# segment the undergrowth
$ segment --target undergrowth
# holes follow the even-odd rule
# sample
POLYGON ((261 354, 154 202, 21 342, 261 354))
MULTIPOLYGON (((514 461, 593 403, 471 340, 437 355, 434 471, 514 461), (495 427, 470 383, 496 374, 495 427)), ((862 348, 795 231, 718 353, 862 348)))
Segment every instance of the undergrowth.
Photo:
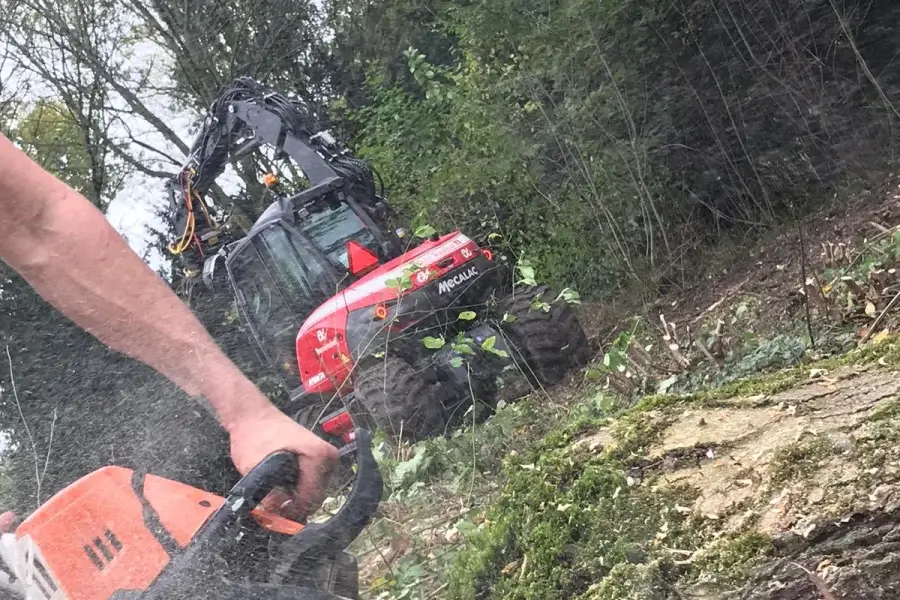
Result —
MULTIPOLYGON (((651 492, 645 487, 630 487, 620 462, 608 456, 590 456, 565 446, 549 450, 545 445, 542 449, 512 454, 505 463, 506 484, 486 516, 486 527, 470 540, 470 548, 459 556, 448 576, 449 598, 615 598, 611 584, 624 565, 643 566, 670 558, 664 547, 670 545, 689 550, 697 549, 703 541, 702 528, 695 520, 676 508, 692 502, 688 489, 651 492), (605 590, 598 587, 611 576, 605 590)), ((664 568, 650 578, 663 587, 669 579, 664 568)))

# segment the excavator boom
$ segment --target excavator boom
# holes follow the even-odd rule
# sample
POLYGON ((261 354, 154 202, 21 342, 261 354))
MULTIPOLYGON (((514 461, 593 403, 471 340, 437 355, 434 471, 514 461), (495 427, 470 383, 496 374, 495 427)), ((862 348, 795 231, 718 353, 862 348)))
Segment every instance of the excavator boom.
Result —
MULTIPOLYGON (((224 89, 212 104, 181 171, 167 185, 175 234, 168 249, 180 259, 183 274, 189 277, 198 274, 204 259, 224 244, 237 239, 226 218, 220 216, 207 199, 216 181, 227 165, 265 146, 273 148, 276 158, 289 158, 300 170, 311 188, 340 178, 361 205, 368 210, 383 213, 389 209, 375 189, 375 174, 368 163, 352 156, 326 131, 320 129, 311 109, 304 103, 268 89, 247 76, 236 80, 224 89)), ((236 232, 238 237, 247 232, 236 232)))

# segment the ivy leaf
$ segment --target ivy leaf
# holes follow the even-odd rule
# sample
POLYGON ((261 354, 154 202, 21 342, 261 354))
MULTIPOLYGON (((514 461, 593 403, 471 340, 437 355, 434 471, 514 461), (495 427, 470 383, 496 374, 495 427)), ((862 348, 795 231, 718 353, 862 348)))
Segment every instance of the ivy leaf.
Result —
POLYGON ((507 357, 508 355, 505 351, 496 349, 495 346, 496 340, 496 336, 490 336, 489 338, 485 339, 481 346, 482 349, 495 355, 503 357, 507 357))
POLYGON ((467 343, 463 342, 464 343, 458 343, 453 345, 453 350, 461 354, 475 355, 475 353, 473 349, 467 343))
POLYGON ((445 345, 445 341, 442 337, 438 338, 431 336, 426 336, 423 340, 425 347, 429 349, 440 349, 445 345))
POLYGON ((423 225, 415 230, 414 235, 421 238, 427 238, 437 233, 436 232, 435 228, 429 225, 423 225))
POLYGON ((465 311, 460 313, 458 317, 459 320, 470 321, 476 318, 477 314, 473 311, 465 311))

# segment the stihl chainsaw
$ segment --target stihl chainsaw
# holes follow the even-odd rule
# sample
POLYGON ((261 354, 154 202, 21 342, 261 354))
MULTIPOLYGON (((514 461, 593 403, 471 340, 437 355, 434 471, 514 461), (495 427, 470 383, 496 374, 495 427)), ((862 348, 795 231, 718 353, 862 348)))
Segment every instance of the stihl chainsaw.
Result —
POLYGON ((304 525, 264 511, 256 505, 275 487, 295 485, 298 476, 296 456, 286 452, 274 453, 249 472, 223 497, 174 481, 118 466, 106 466, 74 482, 47 501, 12 533, 0 538, 0 549, 6 568, 0 597, 33 600, 146 600, 216 599, 225 600, 355 600, 358 596, 358 571, 355 558, 345 550, 370 522, 380 501, 384 484, 371 451, 371 437, 365 429, 356 429, 356 478, 344 506, 327 521, 304 525))

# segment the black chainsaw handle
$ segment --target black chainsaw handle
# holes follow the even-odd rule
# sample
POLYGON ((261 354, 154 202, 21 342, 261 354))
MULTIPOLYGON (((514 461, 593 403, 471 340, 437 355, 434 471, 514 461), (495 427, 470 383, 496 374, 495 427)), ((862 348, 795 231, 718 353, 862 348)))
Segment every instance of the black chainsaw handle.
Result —
POLYGON ((278 487, 292 489, 297 485, 298 477, 298 460, 296 454, 285 451, 279 451, 269 455, 239 480, 226 496, 226 505, 230 500, 235 503, 242 499, 246 506, 238 506, 238 512, 243 515, 249 514, 271 491, 278 487))
MULTIPOLYGON (((236 527, 240 527, 250 512, 276 487, 295 485, 298 477, 298 466, 296 454, 281 451, 270 455, 246 474, 226 496, 224 504, 213 513, 188 544, 173 555, 169 564, 145 593, 140 596, 140 600, 167 600, 180 597, 184 590, 204 585, 204 575, 211 576, 213 572, 211 561, 213 549, 238 538, 236 527)), ((371 437, 365 429, 356 429, 358 471, 356 479, 346 503, 336 515, 324 523, 307 526, 297 534, 288 538, 289 545, 303 554, 305 549, 332 555, 345 549, 362 531, 374 515, 383 493, 383 481, 371 448, 371 437)))
POLYGON ((306 557, 312 561, 326 557, 332 558, 349 546, 351 542, 359 536, 372 519, 381 500, 383 489, 383 480, 379 469, 371 450, 371 438, 369 432, 358 427, 355 432, 355 439, 357 446, 357 476, 345 503, 338 512, 325 522, 308 524, 298 533, 282 542, 275 554, 275 565, 270 581, 274 583, 282 583, 291 565, 306 557))
MULTIPOLYGON (((337 550, 342 550, 362 532, 377 508, 383 492, 383 482, 380 471, 372 453, 370 433, 364 429, 357 428, 354 437, 357 449, 357 475, 345 505, 326 523, 317 525, 313 529, 325 526, 340 532, 336 538, 347 541, 337 550)), ((234 506, 241 498, 247 503, 238 507, 237 512, 247 515, 276 487, 292 489, 297 485, 299 474, 296 454, 284 451, 279 451, 268 456, 244 476, 226 496, 226 505, 230 503, 234 506)))

